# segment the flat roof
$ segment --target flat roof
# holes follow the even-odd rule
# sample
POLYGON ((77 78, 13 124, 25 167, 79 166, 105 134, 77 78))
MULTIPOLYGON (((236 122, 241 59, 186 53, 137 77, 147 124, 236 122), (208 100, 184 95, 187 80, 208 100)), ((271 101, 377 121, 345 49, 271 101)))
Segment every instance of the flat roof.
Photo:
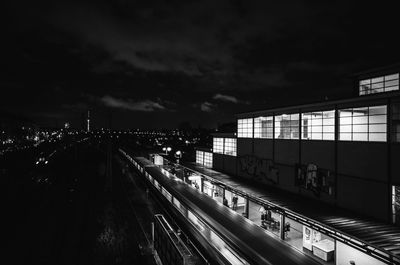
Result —
POLYGON ((359 77, 364 78, 373 77, 377 75, 383 75, 393 73, 400 70, 400 63, 394 63, 394 64, 378 67, 372 68, 367 70, 361 71, 356 72, 349 75, 351 77, 359 77))
POLYGON ((261 110, 246 112, 236 114, 235 117, 240 118, 251 117, 265 114, 275 112, 295 111, 307 109, 312 109, 332 107, 336 105, 341 105, 355 103, 361 103, 386 100, 389 98, 400 98, 400 90, 396 91, 392 91, 383 93, 379 93, 366 95, 345 99, 330 101, 325 101, 299 105, 295 105, 285 106, 277 108, 273 108, 261 110))
POLYGON ((211 135, 217 137, 230 138, 234 138, 236 137, 236 133, 234 132, 228 133, 224 132, 226 133, 211 133, 211 135))
POLYGON ((391 254, 400 260, 400 227, 388 224, 363 216, 355 214, 347 210, 335 207, 331 205, 282 190, 277 188, 243 179, 233 177, 229 175, 198 165, 194 163, 184 164, 189 168, 202 174, 217 180, 245 193, 268 203, 274 204, 305 216, 329 227, 335 229, 362 241, 367 243, 371 246, 391 254))
POLYGON ((212 152, 212 148, 202 147, 196 147, 193 149, 200 151, 208 152, 212 152))

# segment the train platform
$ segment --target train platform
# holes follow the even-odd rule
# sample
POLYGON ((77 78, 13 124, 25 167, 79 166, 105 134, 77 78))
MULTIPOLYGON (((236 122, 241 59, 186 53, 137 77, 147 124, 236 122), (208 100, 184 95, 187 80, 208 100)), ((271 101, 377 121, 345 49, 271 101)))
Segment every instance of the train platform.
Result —
POLYGON ((391 260, 400 261, 400 228, 396 226, 388 224, 363 216, 358 215, 343 209, 331 205, 275 188, 270 186, 252 182, 248 180, 228 175, 194 163, 185 163, 183 166, 200 174, 221 183, 232 190, 236 190, 248 195, 252 198, 270 205, 274 205, 288 211, 297 213, 303 217, 310 220, 311 223, 315 221, 319 225, 323 225, 327 230, 331 229, 344 238, 348 238, 349 244, 357 241, 358 245, 364 248, 366 253, 374 252, 389 256, 391 260))

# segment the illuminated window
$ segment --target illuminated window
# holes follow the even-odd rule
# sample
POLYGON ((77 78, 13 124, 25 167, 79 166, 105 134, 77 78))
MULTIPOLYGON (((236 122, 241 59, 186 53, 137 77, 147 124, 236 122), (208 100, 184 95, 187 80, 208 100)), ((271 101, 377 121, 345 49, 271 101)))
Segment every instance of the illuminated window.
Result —
POLYGON ((395 90, 399 90, 399 73, 395 73, 397 74, 394 74, 368 79, 363 80, 359 81, 359 95, 366 95, 370 94, 386 92, 395 90))
POLYGON ((251 118, 247 119, 239 119, 238 122, 238 137, 241 138, 252 138, 253 136, 253 119, 251 118))
POLYGON ((339 110, 339 140, 344 141, 386 141, 386 131, 387 123, 386 106, 374 106, 372 107, 365 107, 339 110))
POLYGON ((225 155, 236 156, 236 139, 234 138, 225 138, 224 151, 224 153, 225 155))
POLYGON ((203 165, 204 163, 204 152, 202 151, 196 150, 196 163, 203 165))
POLYGON ((214 153, 218 153, 222 154, 225 152, 223 151, 224 145, 224 138, 213 138, 213 151, 214 153))
POLYGON ((204 152, 204 165, 205 167, 209 167, 212 168, 213 164, 213 154, 210 152, 204 152))
POLYGON ((400 103, 394 103, 392 106, 392 113, 391 120, 392 118, 391 127, 391 140, 394 142, 400 142, 400 103))
POLYGON ((275 116, 275 138, 278 139, 299 139, 299 114, 281 114, 283 115, 279 115, 275 116))
POLYGON ((303 113, 302 116, 302 139, 313 140, 334 140, 335 124, 335 110, 329 111, 323 111, 303 113))
POLYGON ((268 116, 264 117, 260 117, 254 118, 254 138, 267 138, 272 139, 273 137, 273 116, 268 116))
POLYGON ((400 224, 400 186, 392 186, 392 222, 395 224, 400 224))
POLYGON ((207 152, 196 150, 196 163, 203 165, 206 167, 208 167, 212 168, 212 164, 213 156, 211 152, 207 152))

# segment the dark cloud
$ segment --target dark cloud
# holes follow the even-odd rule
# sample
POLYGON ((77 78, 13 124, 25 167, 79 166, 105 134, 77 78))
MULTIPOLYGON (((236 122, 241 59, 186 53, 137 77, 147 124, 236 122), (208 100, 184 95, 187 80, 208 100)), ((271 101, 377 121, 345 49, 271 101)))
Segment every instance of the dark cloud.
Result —
POLYGON ((206 102, 201 103, 200 106, 201 111, 206 112, 212 112, 214 110, 215 106, 215 105, 211 103, 206 101, 206 102))
POLYGON ((100 100, 104 105, 108 107, 124 109, 132 111, 150 112, 159 111, 164 111, 168 110, 162 105, 160 103, 149 100, 140 101, 138 102, 134 102, 131 100, 126 100, 115 98, 111 96, 108 95, 104 95, 100 100))
POLYGON ((218 93, 214 95, 213 98, 215 100, 226 102, 237 104, 250 104, 250 102, 249 101, 239 100, 237 97, 229 95, 226 95, 218 93))
POLYGON ((350 82, 346 77, 352 72, 396 62, 400 60, 398 50, 400 41, 393 37, 397 31, 397 8, 385 2, 360 5, 351 1, 246 1, 242 0, 168 1, 159 0, 139 1, 87 1, 22 1, 8 3, 4 33, 2 62, 8 66, 0 83, 2 91, 2 108, 27 115, 60 113, 59 119, 74 119, 79 125, 80 113, 90 109, 99 114, 108 109, 124 111, 114 123, 125 127, 132 114, 138 121, 137 126, 149 126, 148 118, 135 117, 137 111, 143 116, 155 114, 151 125, 159 123, 174 126, 182 120, 193 120, 208 125, 232 119, 234 113, 272 106, 302 103, 320 100, 327 96, 332 99, 351 95, 350 82), (210 118, 210 110, 214 115, 210 118))

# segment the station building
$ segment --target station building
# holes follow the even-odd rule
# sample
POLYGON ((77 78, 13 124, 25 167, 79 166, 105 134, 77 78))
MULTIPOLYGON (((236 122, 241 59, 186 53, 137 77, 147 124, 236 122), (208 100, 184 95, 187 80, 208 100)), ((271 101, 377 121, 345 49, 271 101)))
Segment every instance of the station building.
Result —
POLYGON ((212 168, 232 175, 271 185, 284 190, 299 194, 365 215, 396 224, 400 223, 399 201, 400 183, 400 113, 399 68, 360 73, 355 84, 358 97, 335 101, 326 101, 318 103, 237 114, 237 132, 230 134, 215 134, 213 140, 212 159, 212 168))
POLYGON ((195 169, 205 175, 219 177, 222 182, 232 186, 232 179, 244 180, 248 183, 260 183, 275 190, 282 190, 300 197, 305 197, 306 201, 314 201, 326 206, 328 214, 319 220, 327 225, 325 230, 312 229, 312 222, 306 223, 307 217, 293 218, 283 209, 268 210, 276 206, 267 203, 269 190, 259 195, 259 199, 251 199, 250 193, 240 194, 239 190, 247 190, 242 184, 234 189, 225 186, 221 192, 221 184, 204 181, 198 181, 202 190, 210 190, 210 196, 220 199, 221 195, 228 198, 238 195, 238 210, 253 222, 263 224, 262 214, 268 212, 273 215, 268 219, 281 221, 280 229, 270 230, 279 234, 281 238, 300 250, 313 252, 317 242, 325 242, 323 248, 332 249, 336 256, 334 259, 323 258, 330 264, 346 264, 350 261, 357 261, 357 264, 381 264, 372 257, 382 249, 389 251, 391 257, 398 257, 399 253, 400 235, 395 228, 376 225, 375 221, 400 226, 400 102, 399 79, 400 66, 357 73, 353 85, 354 97, 346 99, 242 113, 237 115, 237 131, 233 133, 221 133, 213 135, 213 149, 200 148, 196 150, 196 164, 195 169), (346 233, 335 238, 328 236, 330 227, 334 227, 339 235, 341 229, 348 230, 349 234, 356 235, 363 243, 358 248, 361 252, 355 249, 350 240, 346 240, 346 233), (367 219, 338 218, 343 212, 329 216, 330 209, 337 209, 359 214, 367 219), (371 248, 376 245, 380 247, 371 252, 371 248), (218 171, 227 175, 218 175, 218 171), (286 225, 292 228, 286 230, 286 225))

